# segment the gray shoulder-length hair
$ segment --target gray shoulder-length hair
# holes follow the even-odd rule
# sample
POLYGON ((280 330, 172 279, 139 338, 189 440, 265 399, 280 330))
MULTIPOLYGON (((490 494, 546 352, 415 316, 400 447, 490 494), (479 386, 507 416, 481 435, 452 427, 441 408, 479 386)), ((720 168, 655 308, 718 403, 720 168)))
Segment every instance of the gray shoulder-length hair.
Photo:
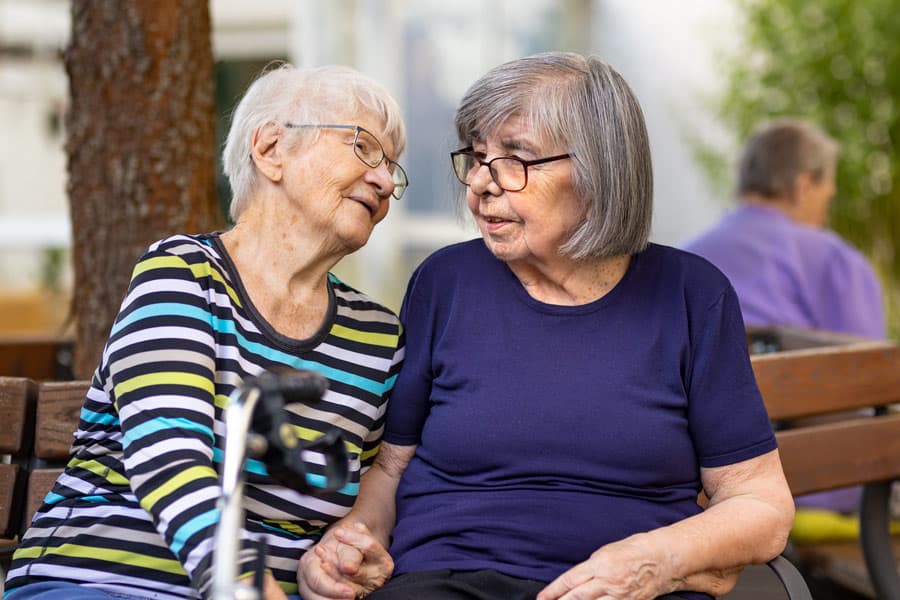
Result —
POLYGON ((791 193, 797 177, 804 173, 811 173, 816 181, 821 181, 822 177, 835 166, 839 150, 838 143, 819 128, 808 121, 796 118, 781 118, 759 128, 745 143, 738 166, 737 194, 755 193, 770 199, 783 198, 791 193))
POLYGON ((460 142, 465 146, 492 135, 513 115, 520 115, 542 143, 555 149, 562 148, 573 155, 573 186, 585 210, 585 220, 560 250, 575 260, 637 253, 647 246, 652 220, 652 168, 648 136, 642 111, 635 95, 620 74, 598 58, 563 52, 549 52, 511 61, 493 68, 472 85, 464 96, 456 113, 455 124, 460 142))
MULTIPOLYGON (((236 220, 250 201, 257 182, 258 172, 251 158, 251 143, 254 132, 268 122, 314 124, 333 123, 334 113, 355 114, 370 112, 381 117, 384 123, 383 131, 377 132, 383 139, 390 138, 398 157, 406 146, 406 132, 398 104, 383 86, 354 69, 344 66, 325 66, 313 68, 299 68, 289 64, 282 65, 264 70, 248 88, 233 113, 231 124, 223 150, 223 169, 233 193, 230 209, 231 219, 236 220)), ((319 129, 292 129, 298 139, 308 141, 318 136, 319 129)))

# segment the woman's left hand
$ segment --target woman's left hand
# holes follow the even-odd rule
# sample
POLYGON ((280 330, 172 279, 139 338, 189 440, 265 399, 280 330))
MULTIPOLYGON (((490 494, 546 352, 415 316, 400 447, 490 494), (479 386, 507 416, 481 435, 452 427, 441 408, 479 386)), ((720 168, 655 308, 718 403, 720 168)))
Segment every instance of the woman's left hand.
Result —
POLYGON ((301 556, 298 568, 298 582, 302 598, 322 599, 360 598, 380 587, 390 578, 394 565, 389 553, 373 536, 364 524, 340 522, 327 531, 320 542, 301 556))
POLYGON ((650 545, 636 540, 632 537, 603 547, 593 553, 589 559, 576 565, 558 577, 539 593, 535 600, 651 600, 672 590, 662 589, 665 553, 656 551, 650 545))

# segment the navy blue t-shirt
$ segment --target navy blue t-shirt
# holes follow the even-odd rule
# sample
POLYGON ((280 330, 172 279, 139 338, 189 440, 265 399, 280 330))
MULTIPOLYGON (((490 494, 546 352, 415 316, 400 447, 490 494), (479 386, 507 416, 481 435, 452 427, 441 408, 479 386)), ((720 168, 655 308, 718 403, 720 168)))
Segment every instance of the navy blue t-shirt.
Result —
POLYGON ((738 301, 726 278, 703 258, 654 243, 634 257, 622 281, 602 299, 580 306, 548 305, 532 298, 505 264, 493 256, 480 239, 441 249, 424 261, 411 278, 401 313, 407 337, 406 357, 389 405, 384 440, 397 445, 419 445, 402 477, 397 494, 397 519, 391 550, 398 573, 435 569, 473 570, 492 569, 517 577, 549 582, 605 544, 686 518, 701 511, 695 500, 701 488, 698 468, 723 466, 756 457, 777 447, 752 371, 738 301))

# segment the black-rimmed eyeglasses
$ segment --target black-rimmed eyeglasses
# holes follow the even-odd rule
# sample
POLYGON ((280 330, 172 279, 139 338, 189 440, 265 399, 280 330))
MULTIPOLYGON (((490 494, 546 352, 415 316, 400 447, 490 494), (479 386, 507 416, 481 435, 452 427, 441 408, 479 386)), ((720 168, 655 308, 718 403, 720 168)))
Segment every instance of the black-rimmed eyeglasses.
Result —
POLYGON ((285 127, 292 128, 339 129, 354 130, 355 134, 353 145, 354 153, 360 161, 372 168, 376 168, 385 160, 394 185, 392 196, 399 201, 408 186, 408 180, 405 170, 396 162, 387 157, 382 145, 376 136, 361 126, 355 125, 327 124, 301 124, 285 123, 285 127))
POLYGON ((485 154, 474 151, 472 147, 467 147, 450 153, 454 172, 459 181, 466 185, 470 184, 475 172, 482 166, 487 166, 494 182, 503 190, 513 192, 520 191, 525 188, 528 182, 528 167, 574 157, 571 153, 562 154, 531 160, 526 160, 511 156, 500 156, 485 162, 485 154))

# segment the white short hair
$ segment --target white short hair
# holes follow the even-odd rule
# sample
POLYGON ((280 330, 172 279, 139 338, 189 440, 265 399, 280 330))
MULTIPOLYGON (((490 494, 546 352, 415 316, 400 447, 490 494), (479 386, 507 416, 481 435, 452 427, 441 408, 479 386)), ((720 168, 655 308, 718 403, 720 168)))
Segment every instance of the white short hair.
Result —
MULTIPOLYGON (((406 134, 398 103, 384 87, 362 73, 345 66, 326 66, 311 68, 299 68, 289 64, 282 64, 274 68, 266 68, 248 88, 234 110, 222 157, 224 171, 232 190, 230 217, 235 221, 247 206, 257 182, 258 172, 251 158, 252 138, 256 130, 270 121, 305 123, 332 123, 334 112, 349 113, 371 112, 383 118, 384 129, 380 134, 391 139, 397 155, 401 154, 406 145, 406 134)), ((316 130, 309 130, 309 135, 317 135, 316 130)))

